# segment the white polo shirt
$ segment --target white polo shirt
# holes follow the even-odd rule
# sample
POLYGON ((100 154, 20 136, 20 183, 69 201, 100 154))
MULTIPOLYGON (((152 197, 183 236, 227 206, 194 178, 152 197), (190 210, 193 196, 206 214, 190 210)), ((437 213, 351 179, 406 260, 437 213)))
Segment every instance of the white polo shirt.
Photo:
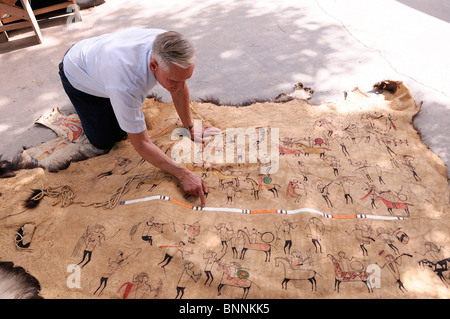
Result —
POLYGON ((152 45, 157 35, 166 31, 159 29, 127 29, 127 30, 112 34, 107 34, 83 40, 75 44, 67 53, 63 61, 65 75, 74 88, 94 96, 109 98, 121 129, 129 133, 139 133, 147 129, 141 105, 148 94, 157 82, 149 67, 152 45))

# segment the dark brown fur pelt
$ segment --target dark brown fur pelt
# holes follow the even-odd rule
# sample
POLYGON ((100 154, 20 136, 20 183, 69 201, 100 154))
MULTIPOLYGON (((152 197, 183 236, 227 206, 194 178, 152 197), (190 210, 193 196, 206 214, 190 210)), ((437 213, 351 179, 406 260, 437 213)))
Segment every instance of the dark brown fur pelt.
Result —
POLYGON ((38 206, 43 196, 37 196, 42 194, 42 190, 38 189, 33 189, 31 193, 28 198, 24 201, 24 207, 28 209, 32 209, 38 206), (39 198, 36 198, 37 197, 39 198))
POLYGON ((19 154, 10 161, 4 160, 2 159, 2 155, 0 155, 0 178, 7 178, 16 176, 15 171, 17 171, 21 169, 31 169, 36 167, 37 166, 32 163, 27 163, 25 164, 21 162, 21 158, 19 154))
POLYGON ((39 295, 40 289, 40 285, 37 279, 32 276, 25 271, 22 267, 15 267, 12 262, 0 262, 0 299, 44 299, 39 295))
POLYGON ((387 91, 393 94, 395 94, 398 88, 402 83, 401 81, 386 80, 375 83, 373 86, 374 89, 383 90, 387 91))
POLYGON ((0 158, 0 178, 6 178, 13 177, 17 174, 14 173, 13 165, 11 162, 4 160, 1 159, 1 155, 0 158))

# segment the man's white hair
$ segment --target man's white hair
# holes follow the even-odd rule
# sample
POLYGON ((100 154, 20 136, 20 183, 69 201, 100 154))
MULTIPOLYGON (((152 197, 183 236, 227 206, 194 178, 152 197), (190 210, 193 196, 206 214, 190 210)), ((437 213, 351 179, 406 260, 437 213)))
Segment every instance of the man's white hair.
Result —
POLYGON ((187 68, 195 64, 197 57, 197 53, 194 45, 181 34, 175 31, 168 31, 157 36, 153 44, 151 55, 164 70, 168 70, 171 64, 177 65, 182 68, 187 68))

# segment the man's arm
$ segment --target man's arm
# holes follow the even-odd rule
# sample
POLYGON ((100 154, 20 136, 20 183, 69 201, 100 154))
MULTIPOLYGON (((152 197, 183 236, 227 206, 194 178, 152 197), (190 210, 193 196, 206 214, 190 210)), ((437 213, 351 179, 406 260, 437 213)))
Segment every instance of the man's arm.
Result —
POLYGON ((175 92, 171 92, 172 100, 174 104, 176 110, 181 120, 184 127, 192 126, 193 122, 191 113, 190 108, 190 99, 189 90, 186 84, 185 84, 183 89, 180 90, 175 92))
MULTIPOLYGON (((189 127, 193 125, 193 121, 191 112, 190 107, 190 99, 189 90, 186 84, 185 84, 183 89, 175 92, 171 92, 172 100, 174 104, 176 110, 181 120, 184 127, 189 127)), ((191 139, 198 142, 203 142, 203 137, 206 137, 219 134, 222 132, 218 128, 212 127, 199 127, 194 133, 194 128, 191 128, 189 131, 191 135, 191 139)))
POLYGON ((155 145, 151 141, 146 130, 136 134, 128 133, 128 138, 135 149, 147 162, 176 177, 182 184, 185 193, 200 197, 202 207, 204 207, 206 202, 205 194, 207 191, 203 179, 188 169, 176 163, 155 145))

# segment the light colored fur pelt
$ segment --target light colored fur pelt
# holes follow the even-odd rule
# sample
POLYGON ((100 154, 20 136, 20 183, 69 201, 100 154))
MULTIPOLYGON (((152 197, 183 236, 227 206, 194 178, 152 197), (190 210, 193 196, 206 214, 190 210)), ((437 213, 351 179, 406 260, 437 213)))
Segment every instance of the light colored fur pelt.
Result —
POLYGON ((74 142, 67 141, 64 137, 59 137, 53 140, 44 143, 34 148, 28 149, 23 151, 20 157, 21 166, 30 166, 30 164, 36 167, 41 167, 51 172, 56 172, 67 168, 71 162, 81 161, 107 153, 109 151, 98 149, 92 145, 84 134, 74 142), (44 158, 41 151, 51 149, 52 149, 52 152, 48 152, 44 158))

